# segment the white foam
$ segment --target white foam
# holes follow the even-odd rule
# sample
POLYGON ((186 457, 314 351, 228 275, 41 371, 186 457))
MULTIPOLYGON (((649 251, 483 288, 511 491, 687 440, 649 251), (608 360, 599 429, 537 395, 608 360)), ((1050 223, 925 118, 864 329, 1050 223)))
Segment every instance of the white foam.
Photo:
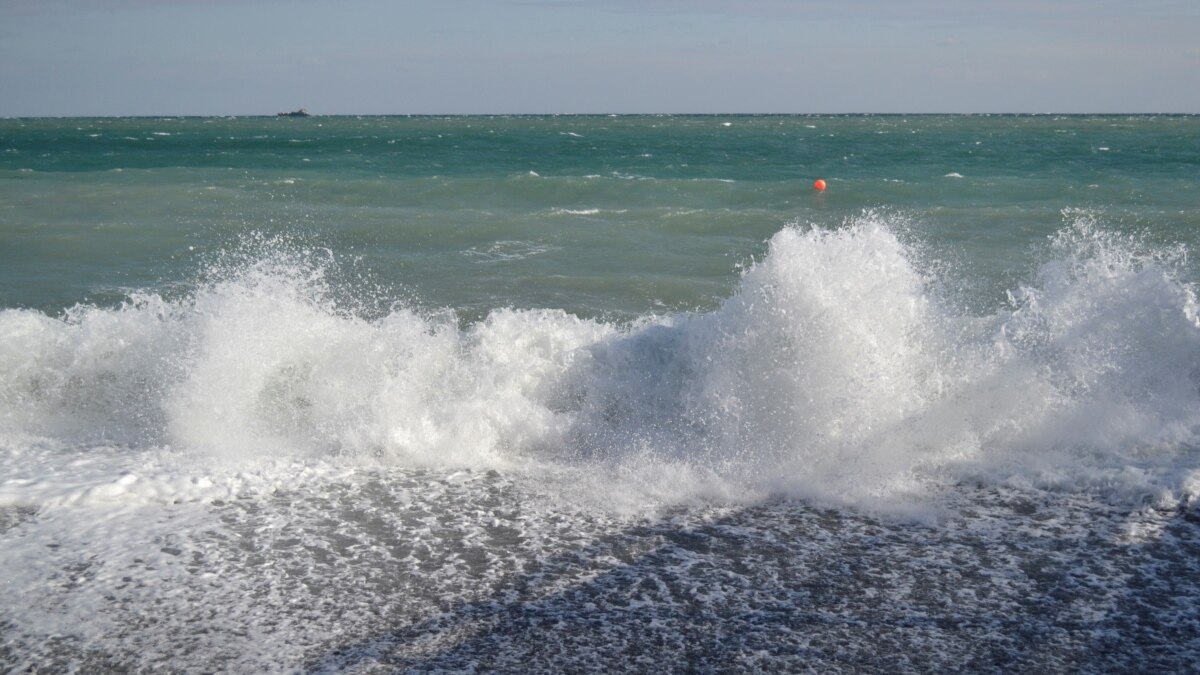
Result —
POLYGON ((462 254, 475 258, 482 263, 498 263, 515 261, 546 253, 555 249, 551 246, 536 242, 501 240, 486 246, 477 246, 464 250, 462 254))
MULTIPOLYGON (((1182 251, 1152 249, 1134 239, 1112 235, 1079 214, 1057 238, 1037 276, 1012 292, 1010 307, 991 316, 970 316, 937 296, 919 261, 880 214, 868 214, 835 231, 790 226, 771 238, 768 254, 746 272, 736 292, 713 313, 647 318, 631 327, 581 319, 556 310, 498 310, 464 330, 452 314, 426 316, 404 308, 370 321, 333 301, 319 256, 275 254, 228 267, 181 300, 137 294, 119 308, 75 307, 59 319, 29 310, 0 311, 0 437, 8 457, 0 503, 63 503, 80 499, 199 499, 226 484, 221 477, 273 462, 336 462, 522 470, 537 466, 576 470, 618 501, 757 498, 773 491, 883 510, 902 508, 961 480, 1094 491, 1119 499, 1190 499, 1200 481, 1200 321, 1193 287, 1181 280, 1182 251), (19 469, 23 456, 37 457, 32 474, 19 469)), ((513 243, 481 257, 537 254, 513 243)))

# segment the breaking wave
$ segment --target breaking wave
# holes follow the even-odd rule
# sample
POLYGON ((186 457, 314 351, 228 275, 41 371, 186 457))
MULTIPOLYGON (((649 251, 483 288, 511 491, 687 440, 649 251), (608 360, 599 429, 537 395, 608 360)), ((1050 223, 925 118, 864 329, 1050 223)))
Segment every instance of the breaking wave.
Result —
POLYGON ((466 328, 451 311, 429 314, 401 306, 372 319, 338 302, 327 273, 330 265, 296 253, 275 252, 218 275, 180 300, 138 293, 117 309, 78 305, 56 318, 29 309, 0 311, 0 443, 12 449, 34 441, 85 454, 93 447, 152 448, 176 460, 234 464, 266 458, 315 458, 394 465, 482 468, 582 467, 615 490, 631 486, 672 499, 701 495, 739 500, 781 494, 883 510, 965 482, 1093 491, 1118 499, 1191 500, 1200 484, 1200 318, 1183 251, 1158 249, 1079 217, 1051 241, 1045 261, 999 312, 982 316, 961 309, 938 289, 955 286, 953 276, 934 275, 881 216, 868 214, 836 230, 788 226, 771 238, 767 254, 745 272, 734 294, 712 313, 645 318, 629 326, 582 319, 560 311, 499 309, 466 328))

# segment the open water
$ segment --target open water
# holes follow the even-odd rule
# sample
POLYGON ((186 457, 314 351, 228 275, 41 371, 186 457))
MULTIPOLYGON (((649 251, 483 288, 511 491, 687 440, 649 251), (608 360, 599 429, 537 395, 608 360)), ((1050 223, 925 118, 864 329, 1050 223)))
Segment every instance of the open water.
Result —
POLYGON ((1193 116, 604 116, 0 119, 0 664, 15 672, 772 671, 1164 672, 1193 670, 1200 655, 1200 462, 1200 117, 1193 116))

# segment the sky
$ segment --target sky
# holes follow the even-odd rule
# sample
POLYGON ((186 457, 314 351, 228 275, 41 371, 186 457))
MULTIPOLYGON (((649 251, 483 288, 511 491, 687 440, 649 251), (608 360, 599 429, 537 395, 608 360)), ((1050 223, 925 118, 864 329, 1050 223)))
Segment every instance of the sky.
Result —
POLYGON ((0 116, 215 115, 269 114, 303 107, 317 114, 716 113, 798 113, 1169 112, 1200 113, 1200 0, 564 0, 0 0, 0 116))

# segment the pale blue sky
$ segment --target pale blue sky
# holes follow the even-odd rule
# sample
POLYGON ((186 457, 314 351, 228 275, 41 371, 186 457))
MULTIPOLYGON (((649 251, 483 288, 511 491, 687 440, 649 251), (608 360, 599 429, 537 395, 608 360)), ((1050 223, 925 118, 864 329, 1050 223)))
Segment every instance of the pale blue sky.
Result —
POLYGON ((829 0, 396 0, 0 0, 0 116, 79 115, 266 114, 302 107, 323 114, 438 113, 941 112, 1200 112, 1200 0, 829 0))

